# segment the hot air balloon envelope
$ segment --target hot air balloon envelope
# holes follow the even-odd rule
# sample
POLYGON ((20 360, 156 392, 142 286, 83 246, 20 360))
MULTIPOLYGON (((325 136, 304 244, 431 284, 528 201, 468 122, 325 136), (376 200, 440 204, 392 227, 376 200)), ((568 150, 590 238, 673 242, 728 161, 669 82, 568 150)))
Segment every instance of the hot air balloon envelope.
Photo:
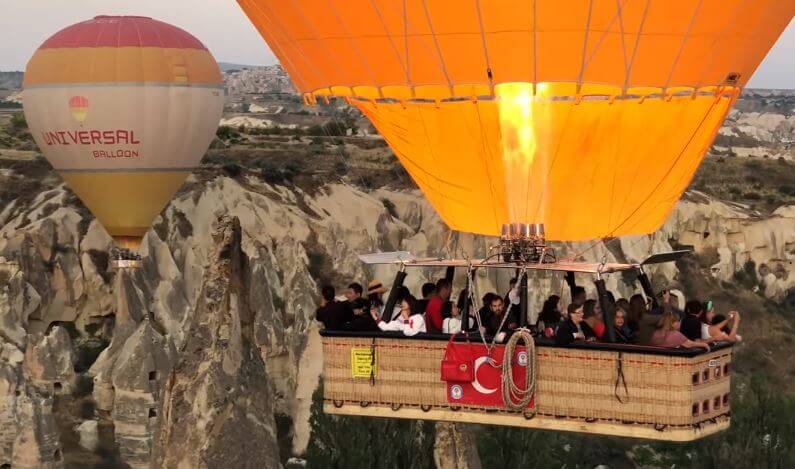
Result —
POLYGON ((46 40, 29 61, 24 78, 24 111, 34 139, 45 156, 66 182, 119 244, 125 247, 136 247, 152 222, 200 160, 214 137, 223 107, 222 77, 218 65, 209 52, 197 39, 181 29, 149 18, 100 16, 66 28, 46 40))
POLYGON ((577 240, 653 232, 662 224, 690 181, 738 93, 792 17, 795 7, 793 0, 677 0, 661 1, 639 0, 488 0, 457 1, 449 0, 237 0, 307 99, 333 95, 345 97, 371 120, 444 221, 453 229, 496 236, 504 223, 544 223, 548 240, 577 240))

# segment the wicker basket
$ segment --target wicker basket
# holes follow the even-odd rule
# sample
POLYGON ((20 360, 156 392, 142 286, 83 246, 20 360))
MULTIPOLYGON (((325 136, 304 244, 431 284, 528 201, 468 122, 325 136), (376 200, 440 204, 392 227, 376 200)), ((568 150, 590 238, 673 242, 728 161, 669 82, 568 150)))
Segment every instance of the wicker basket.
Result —
POLYGON ((399 338, 323 337, 325 408, 328 413, 338 414, 456 421, 529 427, 676 441, 692 440, 729 427, 729 404, 731 348, 723 349, 693 357, 664 355, 622 351, 609 351, 537 346, 538 376, 536 397, 537 414, 533 418, 498 407, 453 406, 447 400, 447 384, 440 380, 440 365, 445 352, 446 342, 438 340, 410 340, 399 338), (360 362, 355 377, 353 371, 356 361, 360 362), (376 366, 369 372, 371 360, 376 366))

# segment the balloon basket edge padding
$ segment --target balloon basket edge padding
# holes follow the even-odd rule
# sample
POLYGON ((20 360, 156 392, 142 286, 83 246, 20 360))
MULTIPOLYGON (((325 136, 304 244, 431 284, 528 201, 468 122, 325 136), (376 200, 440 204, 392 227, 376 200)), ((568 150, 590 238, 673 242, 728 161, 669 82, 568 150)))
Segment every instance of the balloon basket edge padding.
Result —
POLYGON ((731 405, 730 400, 732 348, 727 348, 692 356, 662 355, 631 351, 592 350, 536 345, 538 372, 534 398, 536 417, 528 420, 519 412, 512 412, 504 407, 463 405, 454 401, 449 383, 441 380, 440 368, 448 341, 395 338, 377 338, 375 342, 374 384, 360 372, 355 378, 357 352, 373 346, 372 337, 342 337, 324 336, 323 340, 324 360, 324 401, 342 403, 340 407, 326 406, 327 413, 383 417, 413 418, 517 426, 673 441, 694 440, 729 427, 731 405), (367 409, 362 409, 359 402, 371 402, 367 409))
POLYGON ((115 270, 128 269, 138 269, 142 267, 141 260, 133 259, 115 259, 111 261, 111 269, 115 270))

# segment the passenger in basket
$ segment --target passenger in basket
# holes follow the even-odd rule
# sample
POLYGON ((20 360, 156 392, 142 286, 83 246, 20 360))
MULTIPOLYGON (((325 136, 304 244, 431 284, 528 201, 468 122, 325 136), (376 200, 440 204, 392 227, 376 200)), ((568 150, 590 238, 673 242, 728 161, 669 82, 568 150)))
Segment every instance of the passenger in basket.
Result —
POLYGON ((709 352, 709 345, 705 342, 689 340, 684 334, 680 332, 680 322, 677 315, 669 311, 662 314, 657 328, 652 335, 650 344, 654 346, 673 348, 681 347, 686 348, 702 348, 709 352))
POLYGON ((358 298, 351 303, 351 308, 353 312, 353 319, 344 324, 343 330, 362 332, 378 331, 379 329, 375 320, 374 320, 370 311, 368 302, 363 298, 358 298))
POLYGON ((357 299, 362 298, 363 293, 363 289, 362 285, 356 282, 352 282, 354 283, 349 284, 346 290, 345 295, 347 302, 351 303, 357 299))
POLYGON ((443 324, 442 305, 449 300, 451 293, 451 284, 449 280, 442 278, 437 281, 436 286, 436 291, 429 301, 425 313, 425 320, 426 326, 429 332, 437 333, 441 333, 443 324))
MULTIPOLYGON (((393 307, 393 311, 391 316, 391 320, 397 319, 400 315, 401 308, 400 303, 402 299, 408 296, 412 296, 408 288, 404 286, 399 286, 398 293, 396 299, 395 306, 393 307)), ((423 310, 418 309, 419 312, 423 310)))
POLYGON ((615 312, 615 322, 614 326, 615 332, 615 338, 617 343, 634 343, 635 339, 634 336, 626 323, 626 312, 618 307, 615 312))
POLYGON ((493 298, 498 295, 491 292, 487 292, 482 298, 482 307, 478 310, 478 314, 480 317, 480 324, 482 327, 481 334, 486 334, 486 329, 490 323, 492 318, 491 305, 493 298))
POLYGON ((636 336, 638 344, 650 344, 651 337, 657 328, 661 316, 648 310, 647 304, 643 296, 639 294, 635 294, 630 298, 629 305, 630 312, 628 316, 637 322, 638 326, 636 336))
POLYGON ((692 341, 699 341, 702 337, 702 330, 700 317, 703 313, 703 302, 695 300, 689 300, 685 306, 684 317, 681 321, 681 325, 680 329, 682 334, 692 341))
POLYGON ((617 309, 622 309, 627 315, 629 312, 629 301, 625 298, 620 298, 614 302, 617 309))
POLYGON ((430 282, 422 284, 421 291, 422 295, 422 299, 417 300, 418 310, 423 312, 426 311, 428 303, 431 298, 435 292, 436 288, 435 284, 430 282))
POLYGON ((581 286, 574 286, 573 292, 572 303, 576 303, 582 305, 583 305, 587 299, 585 288, 581 286))
MULTIPOLYGON (((456 334, 462 330, 462 325, 463 320, 459 306, 451 301, 443 303, 442 313, 445 317, 443 324, 442 332, 445 334, 456 334)), ((463 329, 468 331, 471 327, 472 319, 469 315, 466 319, 468 323, 463 329)))
POLYGON ((383 311, 384 304, 383 299, 383 294, 386 290, 380 280, 372 280, 368 285, 367 298, 371 309, 374 307, 378 309, 379 319, 383 311))
POLYGON ((333 286, 326 285, 321 288, 321 295, 320 306, 316 311, 316 319, 324 324, 324 328, 330 330, 340 330, 346 322, 352 320, 352 310, 344 303, 335 301, 335 291, 333 286))
POLYGON ((563 317, 560 310, 560 297, 556 295, 551 295, 544 303, 542 310, 539 315, 536 327, 538 331, 542 332, 547 337, 553 337, 563 320, 563 317))
MULTIPOLYGON (((383 331, 402 331, 405 336, 412 336, 422 332, 426 332, 426 327, 423 315, 416 310, 417 306, 414 297, 409 295, 401 300, 400 305, 401 309, 399 318, 388 323, 382 321, 378 321, 378 327, 383 331)), ((375 314, 373 314, 373 319, 376 320, 375 314)))
POLYGON ((509 317, 508 321, 518 324, 521 314, 521 298, 518 281, 516 276, 509 281, 509 291, 505 296, 503 301, 509 317))
POLYGON ((594 341, 596 338, 595 334, 588 324, 584 322, 584 314, 583 305, 572 303, 567 307, 568 319, 559 326, 555 336, 555 342, 559 345, 568 345, 578 340, 594 341))
POLYGON ((588 324, 594 332, 597 338, 600 339, 603 337, 605 330, 605 325, 602 318, 602 312, 600 304, 595 300, 589 299, 585 301, 583 306, 584 316, 584 322, 588 324))
POLYGON ((503 342, 506 334, 518 326, 515 322, 510 322, 511 319, 505 310, 505 305, 503 299, 498 295, 492 294, 490 305, 490 317, 489 321, 485 326, 487 335, 496 336, 497 338, 497 342, 503 342))
POLYGON ((715 314, 714 302, 710 300, 705 303, 704 312, 701 317, 702 324, 702 339, 709 342, 715 341, 739 342, 743 338, 737 333, 740 320, 739 312, 735 311, 730 311, 727 318, 720 314, 715 314))

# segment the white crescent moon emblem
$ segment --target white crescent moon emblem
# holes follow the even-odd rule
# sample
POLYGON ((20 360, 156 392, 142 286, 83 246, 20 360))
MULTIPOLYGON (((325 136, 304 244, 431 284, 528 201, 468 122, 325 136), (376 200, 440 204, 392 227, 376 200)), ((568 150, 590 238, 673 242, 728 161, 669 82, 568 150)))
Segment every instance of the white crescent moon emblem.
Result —
POLYGON ((478 370, 480 366, 488 360, 489 357, 483 356, 476 359, 474 363, 474 374, 475 378, 472 384, 473 388, 478 392, 482 394, 491 394, 497 391, 497 388, 489 389, 483 387, 479 382, 477 376, 478 370))

